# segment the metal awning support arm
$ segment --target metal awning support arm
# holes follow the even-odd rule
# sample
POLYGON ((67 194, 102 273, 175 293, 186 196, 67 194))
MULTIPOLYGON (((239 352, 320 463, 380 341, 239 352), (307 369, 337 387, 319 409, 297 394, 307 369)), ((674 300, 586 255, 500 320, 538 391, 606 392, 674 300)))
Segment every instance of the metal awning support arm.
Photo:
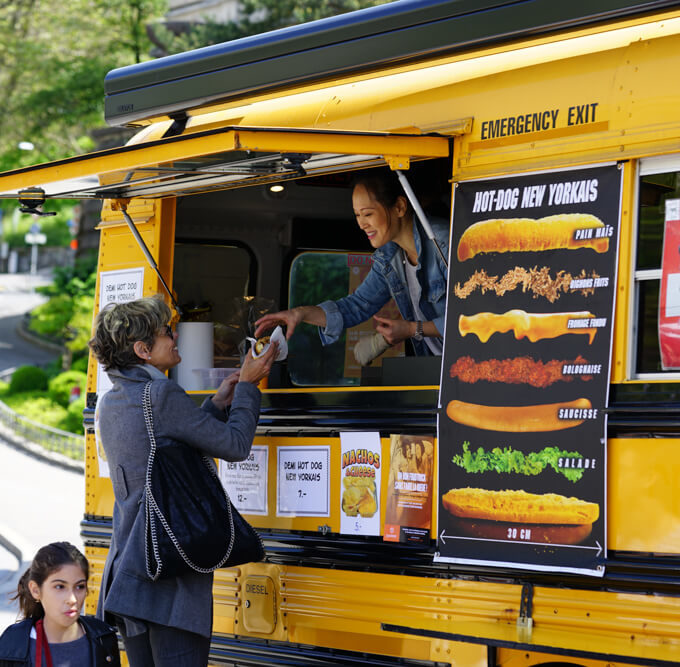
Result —
POLYGON ((147 261, 156 274, 170 298, 174 308, 181 318, 182 312, 173 294, 159 270, 156 262, 136 227, 132 219, 127 212, 127 204, 119 199, 112 208, 120 210, 132 234, 143 253, 147 261))
POLYGON ((428 237, 434 244, 444 264, 448 268, 448 261, 436 240, 431 226, 428 221, 425 213, 421 206, 406 177, 402 171, 398 169, 395 170, 404 191, 407 197, 419 219, 425 232, 428 237))

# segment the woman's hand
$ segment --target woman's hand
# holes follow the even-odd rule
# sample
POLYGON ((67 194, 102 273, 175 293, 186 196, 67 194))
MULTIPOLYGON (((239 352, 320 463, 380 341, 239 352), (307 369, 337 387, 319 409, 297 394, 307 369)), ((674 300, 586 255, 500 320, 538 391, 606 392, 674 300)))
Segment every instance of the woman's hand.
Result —
POLYGON ((240 373, 240 381, 249 382, 256 385, 264 378, 268 375, 278 352, 278 344, 274 342, 269 347, 266 352, 257 358, 253 357, 251 349, 247 350, 240 373))
POLYGON ((399 319, 395 320, 377 316, 372 317, 376 323, 376 332, 381 334, 390 345, 395 345, 411 337, 415 332, 415 323, 399 319))
POLYGON ((217 408, 223 410, 232 403, 235 387, 240 378, 240 370, 231 374, 222 381, 214 396, 211 399, 217 408))
POLYGON ((286 325, 286 339, 290 339, 295 329, 300 323, 305 322, 320 326, 326 326, 326 319, 324 311, 319 306, 300 306, 295 308, 265 315, 255 322, 256 329, 253 336, 258 337, 265 331, 272 329, 277 325, 282 324, 286 325))

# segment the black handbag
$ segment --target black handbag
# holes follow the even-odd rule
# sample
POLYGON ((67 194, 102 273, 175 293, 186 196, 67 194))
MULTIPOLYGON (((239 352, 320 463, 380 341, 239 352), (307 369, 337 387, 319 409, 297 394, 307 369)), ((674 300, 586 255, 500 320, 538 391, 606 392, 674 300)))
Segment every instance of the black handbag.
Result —
POLYGON ((210 458, 181 442, 174 442, 157 448, 154 430, 150 393, 152 381, 144 386, 143 399, 144 416, 151 447, 147 466, 143 505, 145 516, 145 554, 147 575, 153 580, 179 576, 192 570, 202 573, 209 573, 220 567, 228 567, 264 559, 264 549, 260 536, 233 506, 217 474, 214 463, 210 458))

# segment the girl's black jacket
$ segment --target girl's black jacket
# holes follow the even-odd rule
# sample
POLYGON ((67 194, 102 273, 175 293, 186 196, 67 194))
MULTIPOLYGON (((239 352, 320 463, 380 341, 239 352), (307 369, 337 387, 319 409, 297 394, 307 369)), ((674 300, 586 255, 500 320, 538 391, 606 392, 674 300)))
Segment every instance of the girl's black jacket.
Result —
MULTIPOLYGON (((120 657, 115 629, 103 622, 91 616, 81 616, 79 621, 85 632, 90 644, 91 654, 94 658, 92 667, 120 667, 120 657)), ((26 619, 8 627, 0 638, 0 667, 31 667, 30 660, 30 632, 33 626, 33 619, 26 619)))

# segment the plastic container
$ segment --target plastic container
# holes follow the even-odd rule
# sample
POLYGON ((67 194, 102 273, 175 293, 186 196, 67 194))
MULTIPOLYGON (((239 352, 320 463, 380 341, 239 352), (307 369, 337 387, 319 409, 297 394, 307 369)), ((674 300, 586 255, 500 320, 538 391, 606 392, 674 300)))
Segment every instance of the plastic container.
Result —
POLYGON ((237 368, 199 368, 193 369, 193 373, 197 375, 200 383, 203 390, 213 389, 217 389, 223 380, 240 369, 237 368))

